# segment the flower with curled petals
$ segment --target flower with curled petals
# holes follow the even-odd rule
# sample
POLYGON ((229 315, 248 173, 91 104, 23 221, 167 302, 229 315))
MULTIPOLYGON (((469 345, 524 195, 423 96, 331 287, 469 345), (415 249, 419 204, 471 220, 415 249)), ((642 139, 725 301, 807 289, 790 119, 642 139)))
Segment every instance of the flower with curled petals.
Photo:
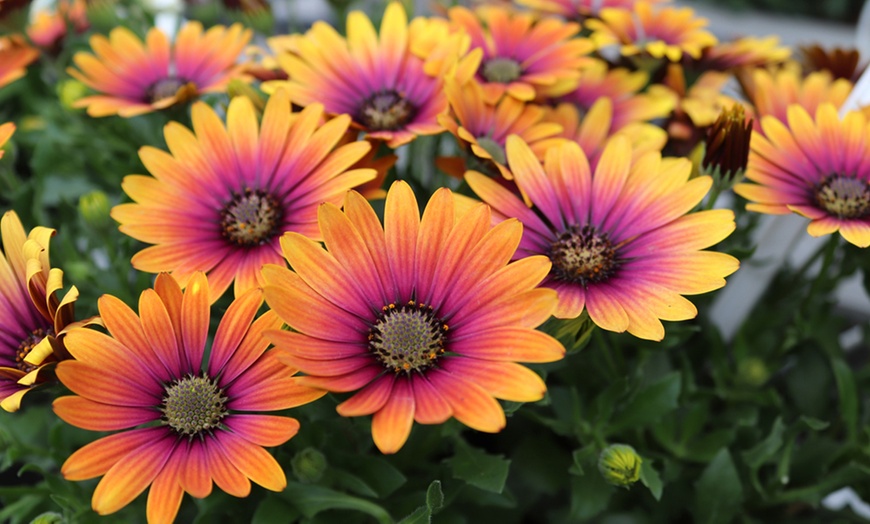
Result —
POLYGON ((723 209, 688 213, 701 201, 711 187, 710 176, 689 179, 692 164, 686 159, 663 159, 658 152, 650 152, 634 160, 627 138, 619 136, 610 139, 593 172, 580 146, 570 141, 548 151, 543 167, 522 139, 509 136, 507 146, 508 164, 520 189, 529 196, 534 207, 530 209, 516 196, 477 172, 469 172, 465 179, 482 200, 491 205, 497 218, 517 217, 524 225, 523 238, 514 258, 546 254, 554 265, 542 285, 557 290, 560 300, 554 315, 560 318, 576 318, 585 310, 596 325, 610 331, 628 332, 642 339, 661 340, 665 334, 661 320, 678 321, 696 317, 696 307, 681 295, 704 293, 724 286, 724 277, 735 271, 739 262, 728 254, 701 251, 727 237, 735 228, 733 211, 723 209))
POLYGON ((391 2, 387 7, 378 33, 367 16, 361 11, 352 11, 347 17, 347 38, 342 37, 334 28, 321 21, 315 22, 305 36, 296 40, 296 54, 284 53, 278 57, 279 64, 289 75, 289 81, 274 80, 263 84, 263 89, 269 93, 282 86, 288 90, 294 103, 304 106, 321 102, 329 114, 347 114, 352 117, 354 126, 366 132, 368 139, 384 140, 391 149, 407 143, 418 136, 436 134, 443 131, 436 117, 447 110, 447 100, 443 93, 442 80, 424 72, 424 60, 410 52, 415 31, 408 25, 407 16, 400 2, 391 2))
POLYGON ((786 214, 794 212, 811 220, 806 231, 816 237, 838 232, 849 242, 859 247, 870 247, 870 139, 870 124, 865 114, 859 111, 850 111, 841 120, 834 105, 826 102, 816 109, 815 118, 801 105, 789 105, 786 123, 772 116, 762 118, 763 134, 755 134, 750 143, 750 154, 745 176, 751 183, 738 184, 733 191, 750 200, 747 209, 767 214, 786 214))
POLYGON ((237 298, 224 313, 205 359, 210 317, 208 280, 203 273, 195 274, 184 292, 169 274, 158 275, 154 287, 141 293, 138 315, 115 296, 103 295, 98 306, 109 334, 78 328, 67 335, 68 348, 75 359, 58 364, 57 377, 76 395, 59 397, 52 405, 56 414, 69 424, 92 431, 121 431, 94 441, 75 451, 60 469, 67 480, 84 480, 102 476, 92 496, 92 508, 103 516, 123 508, 150 486, 146 511, 149 524, 173 522, 185 492, 199 499, 210 495, 213 483, 232 496, 247 497, 252 481, 275 492, 286 488, 286 476, 277 462, 263 447, 281 445, 296 434, 300 424, 293 418, 260 414, 300 406, 323 396, 323 392, 299 384, 295 371, 278 361, 262 332, 281 327, 281 321, 272 311, 255 318, 262 301, 262 292, 256 288, 237 298))
POLYGON ((282 260, 278 243, 281 234, 291 230, 319 239, 317 208, 322 201, 340 203, 346 191, 375 178, 375 169, 353 167, 370 149, 370 143, 360 140, 341 145, 351 121, 346 114, 323 123, 323 105, 313 103, 299 113, 291 113, 290 100, 283 89, 269 98, 260 125, 251 99, 239 95, 229 103, 226 126, 211 107, 199 101, 192 108, 193 132, 173 121, 164 128, 169 153, 148 146, 140 149, 140 159, 153 176, 128 175, 121 185, 135 203, 122 204, 112 209, 112 217, 120 223, 120 230, 134 238, 152 244, 132 257, 134 268, 152 273, 171 272, 183 286, 195 271, 208 271, 214 301, 233 283, 236 297, 262 283, 259 268, 265 263, 277 263, 282 260))
POLYGON ((78 69, 71 67, 66 70, 70 75, 101 94, 82 98, 75 102, 75 107, 86 107, 89 115, 95 117, 115 115, 131 117, 163 109, 195 98, 203 93, 223 92, 231 79, 238 77, 244 66, 235 62, 251 37, 251 30, 236 24, 230 27, 215 26, 204 32, 200 22, 188 22, 181 28, 172 44, 164 33, 155 27, 149 30, 144 43, 128 28, 118 27, 111 31, 108 38, 98 34, 91 37, 90 42, 94 54, 83 51, 76 53, 73 60, 78 69))
POLYGON ((549 317, 557 300, 553 290, 536 288, 551 268, 547 257, 533 256, 509 264, 522 235, 522 225, 514 219, 492 227, 489 207, 479 203, 457 218, 452 194, 446 187, 434 192, 421 219, 414 194, 407 183, 399 181, 392 185, 386 198, 383 227, 369 203, 356 192, 348 192, 343 211, 333 204, 322 204, 318 217, 326 248, 301 235, 289 232, 281 242, 293 272, 283 265, 264 266, 266 302, 293 330, 266 333, 280 352, 280 359, 304 373, 303 383, 334 392, 356 392, 336 408, 342 416, 372 415, 372 437, 382 453, 395 453, 403 446, 414 424, 440 424, 453 417, 476 431, 499 432, 506 424, 505 414, 496 399, 529 402, 541 399, 546 389, 542 378, 517 362, 550 362, 562 358, 565 350, 556 339, 533 329, 549 317))
MULTIPOLYGON (((0 258, 0 317, 3 321, 0 325, 0 408, 10 412, 18 411, 23 396, 40 384, 53 378, 51 372, 54 364, 70 357, 64 343, 66 332, 73 327, 99 322, 95 318, 74 322, 74 305, 79 292, 73 285, 60 300, 56 294, 63 289, 63 272, 57 268, 51 268, 49 262, 49 240, 54 233, 54 229, 35 227, 27 235, 15 211, 8 211, 0 220, 0 230, 2 234, 3 254, 0 258)), ((4 126, 0 126, 1 136, 4 126)))
POLYGON ((451 8, 448 14, 452 23, 470 35, 472 51, 459 60, 455 76, 462 82, 475 78, 483 85, 486 102, 492 104, 505 95, 524 101, 564 95, 576 86, 582 68, 593 61, 588 55, 595 47, 589 39, 577 36, 581 28, 579 24, 550 17, 539 18, 530 13, 514 11, 505 6, 480 6, 475 11, 459 6, 451 8))

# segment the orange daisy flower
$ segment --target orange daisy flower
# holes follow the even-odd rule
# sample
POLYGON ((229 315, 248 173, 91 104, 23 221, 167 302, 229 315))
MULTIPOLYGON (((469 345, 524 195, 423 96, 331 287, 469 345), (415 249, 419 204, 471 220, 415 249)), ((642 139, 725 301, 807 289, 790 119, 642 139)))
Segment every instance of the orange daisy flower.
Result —
POLYGON ((375 177, 374 169, 348 169, 371 149, 369 143, 362 141, 335 147, 349 127, 350 119, 346 114, 321 125, 325 113, 321 104, 312 104, 298 114, 291 113, 289 96, 282 89, 269 98, 260 126, 253 105, 247 97, 233 97, 228 109, 226 127, 211 107, 200 101, 192 109, 193 132, 173 121, 164 128, 169 153, 148 146, 140 149, 140 158, 153 177, 134 175, 125 177, 122 186, 135 203, 122 204, 112 209, 112 217, 120 223, 120 230, 134 238, 154 245, 134 255, 131 262, 138 270, 156 273, 170 271, 183 286, 195 271, 208 271, 214 301, 233 283, 236 296, 261 285, 260 266, 282 261, 278 241, 281 234, 292 230, 318 239, 317 206, 323 202, 340 203, 346 191, 375 177))
POLYGON ((622 68, 609 69, 607 63, 601 60, 595 60, 583 69, 576 89, 564 96, 562 100, 570 102, 587 112, 600 98, 609 98, 612 102, 612 131, 616 131, 633 122, 646 122, 669 115, 674 108, 675 102, 669 94, 641 93, 649 81, 649 74, 639 71, 632 71, 622 68))
POLYGON ((282 86, 287 88, 294 103, 304 105, 321 102, 330 114, 350 114, 355 126, 365 131, 369 139, 385 140, 389 147, 395 148, 411 141, 417 136, 435 134, 443 131, 436 118, 448 109, 441 79, 432 77, 424 71, 424 60, 411 53, 410 46, 414 36, 409 30, 407 16, 400 2, 391 2, 386 9, 379 36, 368 17, 360 11, 350 12, 347 21, 347 40, 324 22, 316 22, 303 38, 297 40, 298 56, 286 53, 278 57, 279 62, 289 75, 290 81, 271 81, 263 84, 263 89, 269 93, 282 86))
MULTIPOLYGON (((0 407, 9 412, 17 411, 24 395, 53 376, 49 373, 54 363, 70 357, 63 342, 67 331, 75 326, 98 322, 94 319, 74 323, 74 305, 79 293, 73 285, 60 301, 56 294, 63 289, 63 271, 50 267, 48 256, 49 240, 54 233, 53 229, 37 226, 26 235, 22 224, 14 210, 5 213, 0 221, 4 256, 0 257, 0 315, 4 320, 0 326, 0 407)), ((4 129, 0 125, 0 135, 4 129)))
POLYGON ((779 37, 771 36, 766 38, 744 37, 714 45, 705 49, 701 63, 702 67, 707 69, 726 70, 744 67, 766 67, 782 63, 791 56, 791 48, 779 46, 779 37))
POLYGON ((710 176, 689 179, 692 164, 686 159, 662 159, 659 153, 650 152, 633 161, 629 142, 619 135, 609 141, 593 172, 580 146, 570 141, 548 151, 543 167, 524 141, 509 136, 507 146, 508 164, 519 187, 528 194, 534 207, 528 207, 516 196, 480 173, 468 172, 465 180, 483 201, 490 204, 497 218, 517 217, 524 225, 523 236, 514 259, 543 254, 551 259, 553 267, 541 285, 557 290, 560 299, 554 315, 560 318, 576 318, 585 310, 595 324, 609 331, 628 332, 642 339, 660 340, 665 336, 661 320, 678 321, 696 317, 696 307, 681 295, 699 294, 723 287, 725 277, 736 270, 739 262, 728 254, 700 251, 726 238, 735 228, 733 211, 722 209, 688 214, 701 201, 712 185, 710 176))
POLYGON ((72 58, 78 68, 67 68, 69 74, 86 85, 102 94, 83 98, 75 102, 74 107, 87 107, 88 114, 94 117, 116 115, 130 117, 166 108, 192 99, 203 93, 222 92, 232 78, 237 77, 244 66, 235 62, 251 37, 252 32, 238 24, 229 27, 215 26, 204 33, 200 22, 188 22, 178 32, 174 44, 170 45, 168 38, 159 29, 151 28, 144 43, 127 28, 117 27, 110 32, 108 40, 104 35, 92 35, 90 42, 93 53, 79 52, 72 58))
POLYGON ((762 118, 763 135, 757 134, 752 137, 746 178, 754 183, 737 184, 734 189, 736 193, 748 199, 747 209, 767 214, 786 214, 794 212, 811 220, 807 230, 810 235, 818 237, 839 231, 848 242, 860 247, 870 247, 870 125, 866 116, 860 111, 851 111, 841 120, 833 103, 823 103, 815 110, 815 120, 806 109, 799 105, 788 106, 786 123, 772 116, 762 118))
POLYGON ((373 442, 384 453, 396 453, 407 440, 414 421, 421 424, 440 424, 453 417, 476 431, 499 432, 506 424, 504 412, 495 398, 529 403, 543 398, 546 388, 540 376, 515 362, 550 362, 562 358, 565 349, 554 338, 533 329, 549 317, 557 301, 554 291, 535 288, 551 268, 546 257, 532 256, 508 265, 522 234, 522 227, 515 219, 492 227, 489 207, 479 203, 459 218, 455 216, 453 194, 445 187, 435 192, 421 217, 411 188, 402 181, 394 183, 386 197, 384 227, 367 201, 355 192, 348 193, 343 210, 325 203, 318 212, 326 248, 296 233, 287 234, 282 240, 285 256, 296 272, 275 264, 264 267, 266 302, 294 331, 268 331, 284 362, 305 372, 303 383, 335 392, 357 392, 336 408, 342 416, 372 415, 373 442))
POLYGON ((12 35, 0 37, 0 89, 25 75, 27 66, 38 58, 39 52, 34 48, 26 44, 23 38, 19 35, 12 35))
MULTIPOLYGON (((559 125, 563 130, 559 136, 577 143, 584 152, 593 171, 597 164, 607 142, 613 136, 618 135, 626 137, 631 145, 632 154, 635 159, 650 151, 661 151, 667 141, 667 132, 661 128, 648 123, 636 122, 628 124, 617 130, 613 129, 613 104, 609 98, 599 98, 585 114, 581 114, 581 110, 572 104, 563 103, 546 111, 545 120, 559 125)), ((558 145, 558 142, 551 141, 546 144, 546 149, 558 145)), ((539 151, 532 147, 539 159, 544 159, 539 151)))
POLYGON ((141 293, 138 315, 115 296, 105 295, 99 300, 99 309, 109 334, 81 328, 68 333, 68 348, 76 360, 65 361, 57 366, 57 376, 76 395, 60 397, 53 402, 54 413, 69 424, 92 431, 127 430, 98 439, 74 452, 60 468, 66 480, 84 480, 103 476, 92 496, 92 508, 101 515, 111 514, 124 507, 150 486, 146 510, 148 522, 173 522, 185 492, 202 499, 212 492, 212 482, 232 496, 247 497, 252 481, 274 492, 286 488, 286 476, 277 462, 263 447, 281 445, 298 433, 299 423, 293 418, 259 414, 301 406, 322 396, 324 392, 300 385, 293 369, 281 364, 263 336, 263 331, 281 327, 281 320, 271 311, 254 320, 263 296, 258 288, 239 297, 228 308, 216 330, 208 357, 204 359, 209 332, 209 285, 203 273, 197 273, 185 291, 167 274, 158 275, 154 287, 141 293))
POLYGON ((679 62, 684 54, 699 60, 704 49, 717 43, 716 37, 704 29, 709 22, 705 19, 695 17, 694 11, 690 8, 663 7, 656 9, 646 1, 636 1, 632 9, 619 9, 613 8, 600 10, 600 19, 591 19, 586 21, 587 28, 592 31, 591 39, 600 47, 617 44, 621 46, 621 54, 625 56, 634 56, 644 53, 656 59, 666 58, 673 62, 679 62))
MULTIPOLYGON (((463 85, 455 81, 448 81, 445 89, 452 109, 452 114, 439 117, 439 123, 457 138, 463 148, 469 152, 470 163, 477 169, 498 176, 498 174, 509 180, 514 178, 507 169, 504 148, 508 134, 517 134, 527 141, 541 159, 545 151, 553 142, 550 138, 555 137, 562 129, 559 124, 543 121, 545 111, 543 107, 518 101, 512 97, 504 97, 495 105, 486 105, 484 90, 474 78, 463 85)), ((439 166, 451 175, 461 179, 464 174, 467 162, 458 158, 458 162, 440 162, 439 166)))
POLYGON ((470 36, 472 52, 460 59, 455 76, 462 82, 476 77, 483 87, 487 103, 494 103, 505 94, 522 101, 530 101, 538 97, 556 97, 567 93, 577 86, 581 69, 592 62, 587 55, 595 48, 590 40, 576 36, 582 27, 576 23, 563 21, 555 17, 537 18, 530 13, 515 12, 506 7, 494 6, 483 6, 474 11, 461 7, 450 8, 449 13, 450 20, 470 36))
MULTIPOLYGON (((517 3, 543 13, 559 15, 569 19, 583 19, 589 17, 598 17, 602 9, 613 8, 632 9, 638 0, 516 0, 517 3)), ((657 4, 670 2, 670 0, 646 0, 650 4, 657 4)))
MULTIPOLYGON (((783 122, 787 120, 787 109, 790 105, 798 104, 811 114, 823 103, 831 103, 838 108, 845 102, 853 87, 851 82, 842 78, 834 79, 828 71, 812 72, 804 78, 798 68, 792 67, 773 72, 763 69, 752 70, 751 77, 742 76, 743 88, 754 107, 758 123, 763 116, 773 116, 783 122)), ((759 125, 757 131, 763 132, 759 125)))
POLYGON ((63 39, 67 33, 67 25, 69 24, 79 33, 86 31, 90 26, 87 16, 87 6, 85 0, 72 0, 72 3, 62 0, 57 5, 57 9, 53 11, 42 10, 38 12, 26 31, 29 38, 38 46, 51 52, 57 52, 63 39))

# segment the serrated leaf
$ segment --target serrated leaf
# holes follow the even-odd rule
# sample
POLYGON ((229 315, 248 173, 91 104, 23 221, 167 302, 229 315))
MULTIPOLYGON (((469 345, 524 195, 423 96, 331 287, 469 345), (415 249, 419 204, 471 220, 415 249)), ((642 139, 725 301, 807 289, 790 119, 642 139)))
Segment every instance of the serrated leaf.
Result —
POLYGON ((660 477, 657 471, 653 467, 650 460, 647 459, 642 462, 641 466, 640 479, 644 486, 646 486, 656 501, 660 501, 663 491, 663 485, 660 477))
POLYGON ((444 495, 441 487, 441 483, 439 480, 435 480, 428 486, 426 497, 426 505, 429 511, 434 514, 441 510, 444 505, 444 495))
POLYGON ((381 523, 392 523, 393 521, 388 512, 380 506, 370 501, 322 487, 313 485, 308 485, 290 481, 280 496, 289 502, 307 518, 312 518, 319 513, 326 510, 343 509, 356 511, 368 514, 381 523))
POLYGON ((740 511, 743 498, 743 488, 731 456, 727 448, 722 448, 708 465, 695 485, 695 507, 694 511, 695 521, 702 524, 725 524, 730 523, 735 515, 740 511))
POLYGON ((508 474, 510 461, 500 456, 489 455, 481 450, 471 447, 460 440, 457 444, 455 456, 447 461, 451 466, 454 477, 486 491, 497 493, 502 493, 508 474))

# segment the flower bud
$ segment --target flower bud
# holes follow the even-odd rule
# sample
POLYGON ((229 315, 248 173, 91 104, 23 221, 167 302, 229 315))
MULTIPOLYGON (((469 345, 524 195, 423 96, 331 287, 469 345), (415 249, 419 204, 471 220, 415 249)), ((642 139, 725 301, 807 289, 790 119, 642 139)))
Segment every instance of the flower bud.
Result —
POLYGON ((78 206, 81 216, 88 225, 96 229, 101 229, 107 227, 109 223, 110 211, 110 204, 107 196, 103 191, 96 190, 85 194, 80 197, 78 206))
POLYGON ((294 474, 299 481, 305 483, 313 483, 318 481, 322 476, 327 467, 327 462, 325 456, 315 448, 307 447, 295 455, 290 463, 294 474))
POLYGON ((613 444, 604 449, 599 456, 598 465, 599 472, 607 482, 615 486, 627 488, 639 480, 642 461, 641 457, 637 454, 633 447, 623 444, 613 444))
POLYGON ((86 86, 78 80, 71 79, 59 83, 57 90, 60 101, 65 108, 70 110, 74 110, 73 103, 77 100, 81 98, 86 94, 87 90, 86 86))
POLYGON ((705 152, 701 165, 702 173, 712 176, 715 184, 722 189, 729 188, 741 179, 746 168, 749 154, 752 125, 752 119, 746 119, 744 106, 735 103, 731 108, 723 109, 716 121, 707 131, 706 145, 705 152))

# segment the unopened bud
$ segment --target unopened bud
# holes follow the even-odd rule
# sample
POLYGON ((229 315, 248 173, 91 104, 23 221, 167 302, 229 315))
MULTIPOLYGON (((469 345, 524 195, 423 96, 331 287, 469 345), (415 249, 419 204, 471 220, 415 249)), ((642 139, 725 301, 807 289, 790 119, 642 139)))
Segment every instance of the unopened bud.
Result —
POLYGON ((633 447, 623 444, 613 444, 604 449, 599 456, 598 465, 599 472, 607 482, 615 486, 627 488, 639 480, 642 461, 641 457, 637 454, 633 447))
POLYGON ((729 188, 741 179, 746 169, 750 147, 750 140, 752 132, 752 119, 746 119, 745 110, 741 104, 735 104, 730 108, 723 109, 716 121, 708 130, 704 157, 701 164, 702 173, 710 175, 714 178, 714 182, 722 189, 729 188))
POLYGON ((322 476, 327 467, 327 462, 325 456, 315 448, 307 447, 295 455, 290 463, 294 474, 299 481, 305 483, 313 483, 318 481, 322 476))
POLYGON ((69 110, 73 110, 73 103, 84 96, 86 94, 87 90, 86 86, 77 80, 71 79, 59 83, 57 90, 60 101, 65 108, 69 110))
POLYGON ((95 190, 81 196, 79 200, 79 211, 82 217, 87 224, 96 229, 101 229, 107 227, 109 223, 110 213, 110 204, 107 196, 103 191, 95 190))

